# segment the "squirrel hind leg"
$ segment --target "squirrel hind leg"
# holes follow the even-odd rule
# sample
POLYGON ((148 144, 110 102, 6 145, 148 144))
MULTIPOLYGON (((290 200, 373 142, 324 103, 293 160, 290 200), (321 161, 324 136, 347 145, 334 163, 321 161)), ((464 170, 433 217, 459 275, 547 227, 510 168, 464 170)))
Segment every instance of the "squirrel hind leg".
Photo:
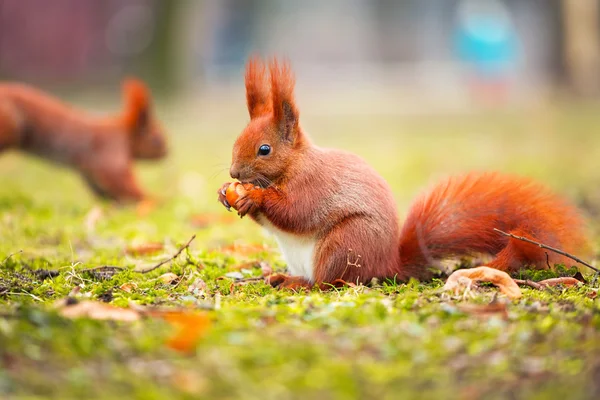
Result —
MULTIPOLYGON (((545 251, 536 245, 512 238, 508 238, 508 242, 504 248, 496 254, 494 259, 486 265, 490 267, 507 272, 516 272, 525 267, 534 267, 537 269, 544 269, 548 268, 547 256, 545 251)), ((517 236, 523 236, 534 240, 536 239, 526 232, 517 229, 509 232, 517 236)))
POLYGON ((274 274, 266 277, 266 283, 270 285, 275 288, 282 289, 288 289, 296 291, 303 288, 306 289, 311 289, 313 285, 309 281, 303 277, 297 276, 291 276, 283 274, 274 274))

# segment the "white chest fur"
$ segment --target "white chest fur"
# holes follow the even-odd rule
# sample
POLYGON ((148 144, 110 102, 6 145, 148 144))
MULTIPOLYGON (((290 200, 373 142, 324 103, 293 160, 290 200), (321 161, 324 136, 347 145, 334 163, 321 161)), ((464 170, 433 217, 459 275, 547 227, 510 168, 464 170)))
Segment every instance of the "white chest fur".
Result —
POLYGON ((274 236, 277 242, 288 267, 289 271, 292 276, 301 276, 312 282, 314 279, 314 261, 316 245, 316 239, 310 237, 291 234, 283 231, 274 226, 270 221, 263 217, 260 222, 263 227, 274 236))

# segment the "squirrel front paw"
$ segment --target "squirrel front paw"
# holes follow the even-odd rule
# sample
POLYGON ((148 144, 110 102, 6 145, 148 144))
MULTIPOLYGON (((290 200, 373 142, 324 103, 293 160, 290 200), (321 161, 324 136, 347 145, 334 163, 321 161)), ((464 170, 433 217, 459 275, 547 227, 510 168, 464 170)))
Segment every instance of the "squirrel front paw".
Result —
POLYGON ((248 214, 252 214, 258 211, 258 206, 248 193, 243 194, 245 195, 240 196, 234 204, 234 208, 238 211, 238 216, 243 217, 248 214))
POLYGON ((227 200, 227 198, 226 194, 228 187, 232 184, 229 182, 223 184, 221 188, 219 188, 217 192, 218 196, 218 201, 226 207, 228 211, 231 211, 231 206, 227 200))

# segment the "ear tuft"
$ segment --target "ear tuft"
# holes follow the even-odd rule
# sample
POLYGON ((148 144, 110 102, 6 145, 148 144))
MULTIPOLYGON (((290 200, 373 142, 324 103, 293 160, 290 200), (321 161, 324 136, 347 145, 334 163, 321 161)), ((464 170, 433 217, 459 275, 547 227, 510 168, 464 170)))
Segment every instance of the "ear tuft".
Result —
POLYGON ((271 86, 273 110, 274 119, 279 125, 283 139, 292 142, 294 142, 298 133, 299 117, 299 113, 295 104, 294 93, 295 79, 288 60, 281 63, 275 58, 269 63, 271 82, 271 86))
POLYGON ((148 117, 150 105, 150 93, 148 88, 143 81, 135 78, 128 78, 123 81, 123 94, 125 105, 125 120, 128 128, 133 131, 137 131, 138 129, 146 124, 148 117))
POLYGON ((248 60, 246 67, 245 80, 247 104, 251 119, 253 119, 270 112, 272 107, 268 84, 266 77, 266 67, 262 61, 258 56, 253 56, 248 60))

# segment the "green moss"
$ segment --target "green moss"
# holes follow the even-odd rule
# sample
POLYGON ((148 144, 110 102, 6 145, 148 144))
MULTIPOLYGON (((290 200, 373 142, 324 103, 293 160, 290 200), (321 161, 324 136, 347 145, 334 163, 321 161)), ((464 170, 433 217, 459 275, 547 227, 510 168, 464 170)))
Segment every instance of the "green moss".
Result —
MULTIPOLYGON (((277 291, 260 281, 241 286, 225 274, 246 261, 265 260, 277 271, 284 267, 274 244, 248 220, 218 221, 226 212, 216 203, 214 191, 227 178, 224 173, 213 179, 217 163, 227 162, 234 133, 242 127, 227 121, 213 121, 227 137, 181 133, 174 137, 174 157, 167 166, 142 166, 139 171, 146 187, 164 196, 158 208, 142 219, 130 208, 96 203, 73 173, 33 159, 7 155, 0 158, 0 333, 0 398, 208 398, 480 398, 589 398, 598 391, 600 365, 600 301, 588 284, 579 288, 544 290, 523 289, 524 297, 507 305, 507 314, 483 317, 460 309, 460 303, 488 304, 497 290, 484 286, 473 299, 450 298, 440 292, 442 281, 399 283, 389 279, 369 288, 343 288, 324 293, 315 290, 296 293, 277 291), (147 319, 134 323, 60 319, 52 305, 65 297, 78 285, 79 296, 126 307, 132 301, 142 305, 181 306, 207 308, 213 324, 192 355, 179 354, 164 345, 173 328, 161 320, 147 319), (124 254, 126 246, 148 242, 163 242, 166 248, 160 254, 134 257, 124 254), (225 253, 219 248, 233 243, 266 244, 274 249, 251 255, 225 253), (145 275, 133 269, 152 266, 173 253, 194 234, 198 235, 188 250, 175 260, 145 275), (192 224, 193 214, 213 214, 217 220, 200 229, 192 224), (101 206, 102 215, 92 228, 86 220, 92 207, 101 206), (105 265, 124 269, 103 275, 84 271, 105 265), (170 271, 181 279, 168 285, 157 278, 170 271), (189 291, 198 278, 207 283, 204 290, 189 291)), ((375 141, 362 135, 362 128, 373 130, 371 121, 336 122, 312 118, 312 128, 331 127, 315 141, 362 153, 390 181, 402 210, 433 174, 481 167, 514 170, 538 177, 569 193, 594 186, 600 179, 600 172, 589 163, 598 158, 597 134, 599 121, 586 115, 597 111, 556 109, 553 115, 565 135, 549 134, 542 149, 529 115, 519 114, 454 117, 442 120, 410 118, 380 121, 381 132, 375 141), (585 133, 578 122, 581 112, 587 122, 585 133), (585 149, 576 148, 580 138, 587 138, 585 149), (474 133, 484 128, 486 136, 474 133)), ((519 278, 537 280, 558 276, 573 276, 574 270, 560 267, 555 271, 522 271, 519 278)), ((258 268, 240 272, 247 277, 260 275, 258 268)), ((175 126, 176 112, 166 124, 175 126)), ((197 129, 209 133, 210 123, 197 129)))

